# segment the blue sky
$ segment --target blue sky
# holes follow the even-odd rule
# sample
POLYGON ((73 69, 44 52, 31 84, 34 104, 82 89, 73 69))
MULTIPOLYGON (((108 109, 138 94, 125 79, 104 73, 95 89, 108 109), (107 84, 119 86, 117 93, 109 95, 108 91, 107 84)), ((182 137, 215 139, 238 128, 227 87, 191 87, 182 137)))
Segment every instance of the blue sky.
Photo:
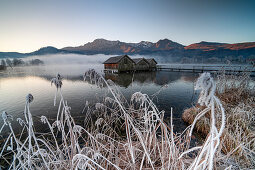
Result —
POLYGON ((160 39, 167 38, 185 45, 202 41, 213 41, 230 43, 255 41, 255 0, 159 0, 76 0, 72 1, 62 0, 44 0, 40 1, 34 0, 0 0, 0 51, 7 51, 30 52, 44 46, 53 46, 60 48, 67 46, 76 46, 84 44, 97 38, 103 38, 111 40, 118 40, 128 42, 138 42, 144 40, 155 42, 160 39))

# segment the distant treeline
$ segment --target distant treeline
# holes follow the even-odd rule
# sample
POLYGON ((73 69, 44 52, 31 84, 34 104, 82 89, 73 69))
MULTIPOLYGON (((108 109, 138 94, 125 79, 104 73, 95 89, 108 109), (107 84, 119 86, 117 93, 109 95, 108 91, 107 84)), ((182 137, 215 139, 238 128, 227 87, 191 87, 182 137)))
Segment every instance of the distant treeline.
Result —
POLYGON ((26 62, 21 59, 13 58, 15 59, 2 59, 1 62, 0 66, 0 70, 2 69, 6 69, 6 67, 24 66, 31 65, 41 65, 45 63, 42 60, 38 59, 33 59, 29 61, 26 62))

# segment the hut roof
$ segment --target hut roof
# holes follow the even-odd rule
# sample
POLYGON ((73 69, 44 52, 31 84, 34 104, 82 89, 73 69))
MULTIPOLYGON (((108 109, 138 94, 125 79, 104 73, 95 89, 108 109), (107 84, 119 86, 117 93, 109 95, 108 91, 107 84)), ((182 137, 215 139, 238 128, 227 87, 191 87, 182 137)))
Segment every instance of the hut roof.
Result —
POLYGON ((127 55, 121 55, 123 56, 119 56, 111 57, 104 62, 103 64, 115 64, 121 61, 122 58, 127 57, 132 61, 135 62, 127 55))
POLYGON ((147 60, 143 58, 134 58, 133 60, 137 65, 140 61, 144 60, 149 64, 147 60))
POLYGON ((145 59, 149 62, 153 61, 157 64, 156 60, 153 58, 149 58, 151 59, 145 59))

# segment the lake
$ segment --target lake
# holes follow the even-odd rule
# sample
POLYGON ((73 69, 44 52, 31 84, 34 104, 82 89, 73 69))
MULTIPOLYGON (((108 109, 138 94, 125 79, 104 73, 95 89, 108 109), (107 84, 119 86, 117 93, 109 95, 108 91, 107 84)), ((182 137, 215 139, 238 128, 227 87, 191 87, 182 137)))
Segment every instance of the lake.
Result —
MULTIPOLYGON (((54 98, 56 90, 55 86, 51 86, 50 80, 58 73, 63 77, 63 81, 62 92, 64 97, 71 109, 71 114, 75 117, 80 116, 86 102, 87 100, 91 105, 101 101, 106 89, 104 88, 100 88, 83 80, 83 73, 90 68, 95 68, 99 73, 104 75, 106 79, 110 79, 120 86, 121 91, 128 100, 134 92, 140 91, 147 94, 152 97, 156 93, 163 87, 162 91, 156 96, 153 100, 160 110, 165 110, 165 116, 166 118, 170 116, 171 106, 173 109, 173 118, 174 128, 178 133, 187 128, 181 117, 183 110, 190 107, 197 101, 198 93, 193 90, 194 83, 198 76, 198 74, 192 73, 170 72, 161 71, 151 72, 143 72, 132 74, 123 73, 121 74, 104 74, 102 62, 109 57, 104 55, 88 56, 81 56, 77 55, 73 56, 66 55, 62 56, 57 56, 33 57, 42 59, 46 64, 42 66, 32 66, 8 68, 7 70, 0 72, 0 112, 5 111, 13 116, 13 120, 12 124, 15 130, 19 130, 20 127, 16 121, 18 117, 23 118, 23 114, 26 95, 30 93, 34 96, 34 100, 31 104, 30 109, 37 126, 40 126, 39 118, 42 114, 50 119, 54 119, 56 117, 58 106, 54 106, 54 98), (94 60, 90 58, 95 58, 94 60)), ((4 124, 1 117, 0 125, 4 124)), ((9 133, 5 129, 3 133, 9 133)), ((30 58, 32 57, 24 59, 27 60, 32 59, 30 58)), ((59 101, 59 97, 57 97, 57 101, 59 101)))

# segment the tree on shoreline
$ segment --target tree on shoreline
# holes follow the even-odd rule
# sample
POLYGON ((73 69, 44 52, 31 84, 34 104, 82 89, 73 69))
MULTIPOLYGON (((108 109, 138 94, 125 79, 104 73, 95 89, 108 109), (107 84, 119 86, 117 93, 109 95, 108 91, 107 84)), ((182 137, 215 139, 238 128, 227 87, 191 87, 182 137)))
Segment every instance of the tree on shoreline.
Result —
POLYGON ((4 66, 6 66, 6 63, 4 59, 1 60, 1 65, 4 66))
POLYGON ((45 63, 41 60, 39 59, 31 59, 33 60, 29 61, 29 64, 34 65, 40 65, 45 63))
POLYGON ((18 59, 14 58, 12 61, 12 64, 15 66, 25 64, 25 63, 22 59, 18 59))

